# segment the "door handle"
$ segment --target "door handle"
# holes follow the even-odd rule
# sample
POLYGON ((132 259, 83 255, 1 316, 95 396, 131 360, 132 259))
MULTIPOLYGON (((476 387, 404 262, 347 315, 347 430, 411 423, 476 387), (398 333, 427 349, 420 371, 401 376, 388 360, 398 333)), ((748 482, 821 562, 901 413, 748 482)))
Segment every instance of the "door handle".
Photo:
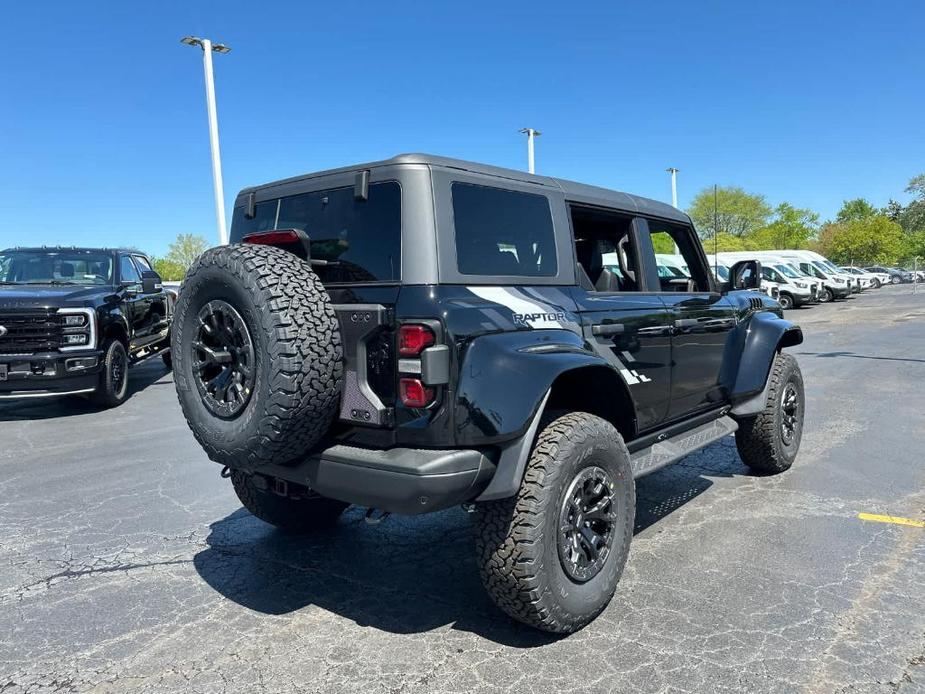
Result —
POLYGON ((700 319, 687 318, 674 320, 674 327, 681 329, 696 327, 702 323, 700 319))
POLYGON ((625 331, 625 325, 618 323, 607 323, 603 324, 598 324, 592 325, 592 334, 596 336, 610 336, 623 334, 625 331))

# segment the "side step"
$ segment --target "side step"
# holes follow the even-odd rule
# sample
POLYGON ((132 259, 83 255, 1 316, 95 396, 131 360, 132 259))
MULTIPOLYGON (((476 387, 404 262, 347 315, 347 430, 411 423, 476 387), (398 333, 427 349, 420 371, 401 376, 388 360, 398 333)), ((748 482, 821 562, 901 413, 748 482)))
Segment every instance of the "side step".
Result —
POLYGON ((634 479, 654 472, 735 432, 739 426, 731 417, 724 416, 676 435, 631 454, 631 463, 634 479))

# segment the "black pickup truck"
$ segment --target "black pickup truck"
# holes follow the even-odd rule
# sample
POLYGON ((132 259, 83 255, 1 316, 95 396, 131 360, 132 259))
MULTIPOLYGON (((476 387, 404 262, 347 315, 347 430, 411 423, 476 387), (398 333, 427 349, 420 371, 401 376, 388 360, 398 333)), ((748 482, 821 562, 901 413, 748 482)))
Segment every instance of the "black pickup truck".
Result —
POLYGON ((391 513, 422 514, 460 504, 474 513, 477 562, 487 591, 503 611, 529 625, 553 632, 573 632, 601 613, 614 593, 634 536, 635 480, 733 433, 742 461, 758 474, 781 473, 791 466, 799 449, 803 423, 803 382, 797 362, 785 349, 803 342, 800 327, 783 319, 780 303, 755 291, 762 273, 758 260, 736 262, 726 283, 715 279, 690 218, 669 205, 620 192, 473 163, 424 155, 404 155, 394 159, 303 176, 241 191, 235 203, 231 245, 208 250, 191 266, 180 292, 172 334, 175 384, 186 419, 210 458, 224 466, 241 501, 254 515, 283 528, 311 531, 333 521, 350 503, 367 507, 371 522, 391 513), (661 277, 654 248, 677 246, 690 276, 661 277))
POLYGON ((117 406, 126 399, 129 366, 159 353, 170 367, 169 334, 176 294, 164 288, 148 257, 138 251, 125 249, 39 247, 0 250, 0 400, 85 394, 102 406, 117 406))

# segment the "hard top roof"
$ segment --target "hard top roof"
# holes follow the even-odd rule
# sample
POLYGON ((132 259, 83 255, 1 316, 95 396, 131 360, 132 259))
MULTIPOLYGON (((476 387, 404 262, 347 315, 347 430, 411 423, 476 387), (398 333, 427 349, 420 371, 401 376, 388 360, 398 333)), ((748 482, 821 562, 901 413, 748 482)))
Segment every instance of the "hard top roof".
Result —
POLYGON ((0 250, 0 252, 63 252, 102 253, 128 253, 145 256, 148 254, 136 249, 124 248, 94 247, 89 247, 67 246, 55 245, 57 246, 33 246, 29 247, 23 246, 12 247, 0 250))
POLYGON ((328 175, 396 165, 424 165, 446 169, 454 169, 512 180, 557 188, 563 192, 567 200, 592 205, 598 205, 625 211, 651 215, 681 222, 689 222, 689 217, 669 204, 631 194, 557 178, 530 174, 522 171, 422 153, 410 153, 395 156, 389 159, 306 174, 243 189, 238 196, 280 185, 288 184, 328 175))

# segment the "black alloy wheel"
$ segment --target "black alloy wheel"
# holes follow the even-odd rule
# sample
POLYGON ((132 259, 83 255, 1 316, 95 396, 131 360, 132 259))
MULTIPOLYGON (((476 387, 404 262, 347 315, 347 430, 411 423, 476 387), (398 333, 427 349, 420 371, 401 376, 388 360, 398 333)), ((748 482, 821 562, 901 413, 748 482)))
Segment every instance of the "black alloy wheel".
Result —
POLYGON ((618 502, 614 496, 614 483, 607 471, 600 467, 594 466, 582 469, 574 478, 562 500, 559 521, 559 556, 564 570, 569 577, 578 582, 586 582, 598 574, 604 565, 611 550, 615 524, 618 517, 618 502))
POLYGON ((224 418, 232 418, 239 414, 246 405, 253 391, 256 373, 254 347, 248 328, 238 311, 226 301, 217 298, 204 305, 198 314, 198 327, 196 335, 191 344, 193 356, 192 364, 195 381, 205 406, 215 415, 224 418))

